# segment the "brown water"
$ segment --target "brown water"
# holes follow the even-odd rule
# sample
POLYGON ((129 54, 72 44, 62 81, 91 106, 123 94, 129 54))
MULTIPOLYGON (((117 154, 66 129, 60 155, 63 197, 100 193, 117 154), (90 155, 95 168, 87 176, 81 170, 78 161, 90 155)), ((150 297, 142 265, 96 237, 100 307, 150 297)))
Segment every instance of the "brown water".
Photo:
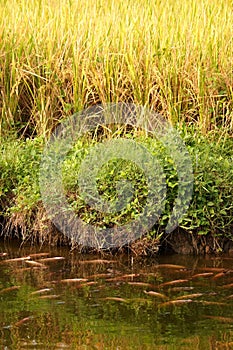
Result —
POLYGON ((227 257, 215 258, 191 257, 175 255, 159 257, 155 259, 136 259, 129 256, 105 257, 79 255, 75 252, 71 253, 66 249, 36 248, 24 247, 20 249, 16 246, 0 243, 0 349, 144 349, 204 349, 233 349, 233 258, 227 257), (60 257, 60 259, 45 260, 49 257, 60 257), (26 259, 20 260, 11 260, 22 257, 26 259), (36 253, 42 255, 32 256, 36 253))

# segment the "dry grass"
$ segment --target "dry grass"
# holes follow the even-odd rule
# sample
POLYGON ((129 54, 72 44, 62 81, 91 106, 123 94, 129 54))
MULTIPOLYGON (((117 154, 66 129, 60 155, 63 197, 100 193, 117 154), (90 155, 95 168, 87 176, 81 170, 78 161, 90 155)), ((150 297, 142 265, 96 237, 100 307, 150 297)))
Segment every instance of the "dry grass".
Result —
POLYGON ((205 133, 216 127, 223 127, 227 132, 232 130, 233 73, 232 68, 233 9, 231 0, 185 0, 176 2, 172 0, 160 1, 136 0, 116 1, 108 0, 66 1, 40 0, 32 2, 24 0, 9 0, 0 2, 1 17, 0 22, 0 85, 1 89, 0 110, 1 114, 0 133, 4 134, 8 129, 16 129, 20 135, 45 135, 58 120, 79 110, 96 103, 128 101, 144 105, 161 112, 174 123, 193 122, 205 133))

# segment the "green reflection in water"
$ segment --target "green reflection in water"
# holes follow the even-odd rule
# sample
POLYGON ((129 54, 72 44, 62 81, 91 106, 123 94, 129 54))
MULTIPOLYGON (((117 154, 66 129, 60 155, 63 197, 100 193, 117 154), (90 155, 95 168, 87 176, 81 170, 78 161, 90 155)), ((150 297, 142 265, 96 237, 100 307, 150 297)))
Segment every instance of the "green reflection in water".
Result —
POLYGON ((150 349, 233 349, 233 273, 232 266, 233 260, 228 257, 218 259, 177 256, 159 257, 157 261, 146 259, 133 260, 122 255, 114 259, 110 257, 104 258, 71 254, 66 249, 56 250, 44 250, 49 254, 30 258, 20 261, 10 259, 29 256, 35 253, 39 253, 38 249, 0 246, 0 348, 7 349, 150 349), (45 260, 58 255, 64 259, 45 260), (6 257, 1 253, 7 253, 6 257))

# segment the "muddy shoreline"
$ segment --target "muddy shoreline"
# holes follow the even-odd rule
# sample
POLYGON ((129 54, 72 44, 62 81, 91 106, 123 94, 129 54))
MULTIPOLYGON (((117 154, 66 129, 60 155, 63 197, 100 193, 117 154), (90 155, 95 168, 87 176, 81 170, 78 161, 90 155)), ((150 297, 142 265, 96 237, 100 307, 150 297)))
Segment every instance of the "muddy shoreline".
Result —
POLYGON ((2 220, 1 225, 0 240, 5 241, 16 241, 23 245, 26 244, 44 246, 42 247, 51 246, 56 247, 61 246, 68 247, 72 250, 82 253, 89 254, 108 254, 117 255, 120 253, 131 254, 134 256, 143 256, 154 257, 160 255, 180 254, 183 255, 215 255, 228 254, 233 257, 233 240, 225 236, 217 236, 211 233, 204 235, 200 235, 197 233, 191 233, 179 228, 169 234, 164 234, 159 239, 155 237, 142 237, 135 241, 125 246, 106 250, 87 247, 82 246, 77 243, 72 242, 64 235, 57 230, 52 223, 48 220, 47 225, 47 229, 42 232, 33 232, 25 237, 25 233, 20 226, 21 225, 13 227, 6 222, 6 220, 2 220))

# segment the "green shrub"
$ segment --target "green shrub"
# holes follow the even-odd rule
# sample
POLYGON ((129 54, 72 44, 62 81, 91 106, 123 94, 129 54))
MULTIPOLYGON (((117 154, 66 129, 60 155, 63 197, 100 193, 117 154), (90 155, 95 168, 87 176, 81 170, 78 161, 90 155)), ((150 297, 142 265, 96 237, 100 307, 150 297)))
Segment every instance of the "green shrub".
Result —
MULTIPOLYGON (((233 225, 232 185, 233 181, 232 138, 219 138, 219 133, 211 134, 207 137, 198 133, 193 129, 184 128, 180 133, 184 140, 193 162, 194 178, 194 187, 192 201, 186 214, 179 226, 189 232, 197 232, 203 235, 210 233, 230 237, 233 225)), ((97 141, 83 138, 77 142, 63 163, 63 182, 67 197, 72 208, 85 222, 104 227, 111 227, 115 225, 121 225, 136 218, 143 210, 148 192, 147 181, 141 169, 133 163, 124 160, 113 159, 103 166, 98 173, 97 186, 100 195, 111 204, 117 199, 116 184, 120 180, 120 190, 127 190, 131 191, 128 202, 123 209, 117 212, 104 214, 90 207, 80 195, 77 179, 79 168, 83 160, 97 141), (127 186, 131 183, 131 187, 127 186)), ((11 220, 15 213, 35 214, 41 204, 38 176, 41 156, 44 143, 41 138, 23 140, 3 140, 1 146, 1 156, 0 160, 1 180, 0 184, 1 194, 1 214, 11 220)), ((167 193, 165 209, 150 234, 157 234, 164 231, 171 213, 177 193, 178 183, 177 173, 171 158, 162 145, 157 140, 143 136, 139 136, 134 139, 140 143, 160 159, 166 178, 167 193)))

